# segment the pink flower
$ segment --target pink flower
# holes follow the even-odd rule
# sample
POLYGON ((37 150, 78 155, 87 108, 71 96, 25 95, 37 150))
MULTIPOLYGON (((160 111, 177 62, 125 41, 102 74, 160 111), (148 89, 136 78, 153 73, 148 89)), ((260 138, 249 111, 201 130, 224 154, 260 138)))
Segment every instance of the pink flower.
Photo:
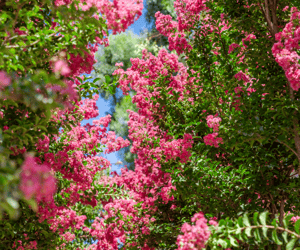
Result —
POLYGON ((3 88, 9 85, 10 85, 11 81, 11 80, 6 73, 7 72, 1 71, 0 72, 0 88, 3 88))
POLYGON ((56 189, 55 179, 50 172, 50 168, 45 165, 38 165, 35 160, 33 156, 26 155, 26 158, 22 166, 21 181, 20 188, 24 195, 26 199, 30 199, 33 197, 35 197, 37 201, 41 201, 43 198, 47 201, 50 201, 56 189))
POLYGON ((228 54, 229 54, 236 48, 240 47, 241 46, 235 43, 231 44, 229 47, 228 54))
POLYGON ((71 71, 68 66, 68 65, 65 61, 61 60, 57 61, 56 60, 54 68, 54 72, 59 72, 61 75, 66 76, 71 72, 71 71))
POLYGON ((116 63, 115 66, 118 67, 123 67, 123 65, 124 67, 123 62, 119 62, 121 63, 116 63))
POLYGON ((218 146, 219 148, 219 143, 223 144, 223 139, 219 137, 217 137, 218 135, 218 133, 211 133, 213 134, 209 134, 205 136, 204 137, 204 143, 207 145, 213 146, 217 148, 218 146))
POLYGON ((184 250, 201 249, 205 247, 205 244, 209 238, 210 234, 210 233, 209 229, 207 225, 207 221, 204 216, 203 213, 198 213, 193 216, 194 217, 190 220, 195 223, 195 225, 191 225, 187 223, 184 223, 181 229, 184 234, 183 235, 179 235, 177 239, 178 250, 184 250))
POLYGON ((284 11, 284 12, 288 10, 289 8, 289 6, 285 6, 287 7, 284 7, 282 11, 284 11))
POLYGON ((211 115, 207 116, 207 123, 208 127, 213 128, 213 131, 216 132, 219 130, 219 123, 220 123, 222 119, 219 117, 215 117, 211 115))
POLYGON ((291 221, 295 223, 296 221, 300 219, 300 216, 295 216, 291 218, 291 221))

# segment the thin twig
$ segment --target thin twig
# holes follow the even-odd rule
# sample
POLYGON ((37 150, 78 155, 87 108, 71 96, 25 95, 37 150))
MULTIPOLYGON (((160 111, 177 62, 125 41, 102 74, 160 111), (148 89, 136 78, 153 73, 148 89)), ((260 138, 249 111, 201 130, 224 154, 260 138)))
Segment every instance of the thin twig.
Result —
MULTIPOLYGON (((23 47, 18 45, 15 45, 5 46, 5 48, 20 48, 18 47, 26 48, 34 45, 38 43, 39 41, 40 43, 40 39, 39 39, 34 42, 30 44, 23 47)), ((46 38, 49 38, 55 35, 62 30, 62 27, 61 27, 54 33, 53 33, 46 38)))
POLYGON ((285 143, 281 141, 280 141, 277 139, 278 142, 284 145, 294 153, 297 157, 300 163, 300 158, 296 152, 295 150, 294 150, 289 146, 285 143))

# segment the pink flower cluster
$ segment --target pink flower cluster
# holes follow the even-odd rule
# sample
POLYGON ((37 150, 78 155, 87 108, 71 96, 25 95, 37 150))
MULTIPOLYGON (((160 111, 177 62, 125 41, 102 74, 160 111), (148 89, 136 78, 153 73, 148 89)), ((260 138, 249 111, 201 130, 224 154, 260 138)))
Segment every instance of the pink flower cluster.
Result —
MULTIPOLYGON (((93 192, 94 186, 94 176, 99 172, 104 170, 110 166, 110 163, 102 157, 96 155, 101 144, 107 145, 110 152, 116 151, 129 145, 129 141, 122 138, 116 138, 115 134, 111 132, 107 132, 107 127, 110 121, 109 115, 98 120, 93 120, 93 125, 87 124, 82 127, 79 121, 77 126, 71 126, 71 130, 65 131, 61 131, 59 137, 44 136, 44 139, 40 139, 36 146, 41 155, 39 161, 49 165, 53 171, 58 172, 66 179, 70 181, 69 186, 65 186, 60 192, 60 194, 66 202, 66 207, 62 206, 59 207, 51 201, 39 206, 39 217, 40 221, 46 220, 51 226, 51 230, 57 231, 68 241, 74 240, 73 230, 80 229, 90 232, 90 228, 85 226, 86 216, 77 213, 69 208, 79 202, 83 204, 88 204, 94 207, 100 202, 106 203, 98 199, 98 193, 93 192), (59 150, 55 153, 49 151, 49 143, 54 141, 57 145, 59 150)), ((67 108, 53 112, 52 119, 58 122, 63 126, 69 120, 76 121, 76 117, 81 117, 81 119, 88 119, 97 117, 99 115, 96 104, 96 100, 100 97, 95 94, 92 99, 86 99, 76 103, 72 108, 67 108), (73 108, 76 104, 77 108, 73 108)), ((101 231, 94 235, 102 235, 101 232, 105 235, 106 231, 101 231)), ((32 179, 32 174, 27 177, 32 179)))
POLYGON ((200 249, 204 248, 206 243, 210 237, 210 233, 209 228, 207 225, 207 221, 204 216, 205 215, 201 212, 196 214, 192 217, 191 221, 195 223, 194 225, 191 225, 187 223, 184 223, 181 229, 184 234, 177 237, 177 240, 178 250, 189 250, 200 249))
POLYGON ((43 199, 46 201, 52 201, 54 192, 56 191, 56 182, 54 176, 50 172, 50 168, 46 164, 40 165, 37 164, 34 157, 27 155, 25 160, 22 166, 21 180, 20 187, 21 191, 23 192, 26 199, 30 199, 34 197, 37 201, 41 201, 43 199))
POLYGON ((178 22, 172 21, 172 17, 168 15, 164 15, 159 12, 156 13, 155 16, 157 18, 156 23, 157 30, 163 35, 168 36, 169 44, 169 48, 172 52, 173 48, 177 52, 178 56, 186 50, 188 51, 191 50, 191 46, 188 43, 185 37, 186 37, 184 31, 188 31, 192 28, 196 21, 198 21, 200 17, 200 12, 203 10, 207 10, 207 7, 205 5, 205 0, 190 1, 188 0, 183 1, 181 0, 177 0, 174 4, 175 9, 178 16, 178 22))
POLYGON ((210 115, 208 116, 207 117, 207 123, 208 127, 213 128, 213 131, 216 132, 219 130, 220 123, 222 119, 219 117, 215 117, 211 115, 210 115))
POLYGON ((171 21, 172 19, 173 18, 169 15, 165 15, 161 14, 158 10, 155 15, 156 19, 156 26, 158 31, 162 34, 166 36, 168 36, 169 46, 169 50, 175 50, 179 56, 181 54, 186 50, 189 51, 193 48, 188 44, 188 42, 185 37, 186 37, 185 33, 182 31, 184 30, 177 32, 178 28, 179 30, 178 23, 175 21, 171 21))
POLYGON ((206 119, 207 120, 207 124, 209 128, 213 128, 214 133, 209 134, 203 137, 204 141, 205 144, 208 145, 216 147, 216 148, 219 147, 219 143, 223 144, 223 139, 219 137, 217 137, 218 135, 218 133, 215 133, 219 131, 219 129, 220 123, 222 119, 219 117, 215 117, 211 115, 208 115, 206 119))
POLYGON ((300 48, 299 44, 300 42, 300 13, 296 7, 291 8, 291 13, 290 21, 286 25, 282 32, 276 33, 275 37, 278 42, 273 45, 272 50, 273 55, 277 63, 282 67, 285 72, 285 74, 290 83, 293 90, 298 91, 300 87, 300 66, 299 62, 300 58, 299 54, 297 52, 300 48))
POLYGON ((245 44, 245 41, 249 42, 250 45, 252 38, 253 40, 257 38, 256 37, 254 34, 250 34, 245 37, 247 38, 243 38, 242 41, 244 47, 246 48, 249 46, 245 44))
POLYGON ((211 133, 213 134, 209 134, 203 137, 204 141, 205 144, 208 145, 213 146, 217 148, 219 147, 219 144, 223 144, 223 139, 219 137, 217 137, 218 135, 218 133, 211 133))
POLYGON ((295 223, 296 221, 300 219, 300 216, 295 216, 291 218, 291 221, 295 223))
POLYGON ((7 72, 1 71, 0 72, 0 89, 1 89, 11 84, 11 80, 10 77, 5 73, 7 72))
POLYGON ((56 73, 59 73, 64 76, 68 76, 69 75, 71 71, 68 66, 68 65, 65 61, 61 60, 59 60, 55 62, 53 71, 56 73))
MULTIPOLYGON (((27 156, 23 163, 20 184, 20 188, 26 199, 35 198, 39 205, 37 214, 40 222, 46 220, 50 225, 51 230, 56 231, 68 241, 73 241, 75 232, 78 228, 90 233, 96 238, 101 240, 96 244, 98 249, 117 249, 117 236, 123 241, 127 232, 121 229, 123 221, 121 219, 117 229, 105 222, 105 230, 95 227, 90 228, 85 225, 86 216, 76 212, 69 208, 78 203, 96 206, 100 201, 104 206, 112 201, 103 200, 99 199, 98 192, 95 192, 95 178, 96 174, 108 168, 111 164, 104 158, 96 155, 102 151, 102 145, 107 147, 106 153, 113 152, 129 145, 129 141, 121 138, 116 138, 115 134, 107 131, 111 116, 104 117, 93 121, 93 125, 80 126, 81 120, 98 117, 96 102, 99 96, 95 95, 92 99, 86 99, 78 102, 76 86, 81 84, 75 77, 83 73, 90 73, 93 68, 95 51, 97 51, 97 44, 105 42, 106 47, 108 43, 106 38, 102 41, 98 36, 96 46, 87 45, 88 52, 83 51, 84 55, 76 54, 70 54, 71 58, 67 61, 62 50, 59 59, 55 62, 50 62, 53 71, 65 77, 73 77, 74 79, 64 79, 65 87, 50 84, 46 86, 59 94, 58 102, 64 103, 64 109, 53 110, 51 121, 58 122, 63 129, 57 136, 47 134, 36 143, 38 157, 27 156), (67 184, 61 189, 59 194, 64 201, 65 206, 58 206, 53 199, 56 188, 55 178, 52 173, 58 172, 67 184), (102 242, 100 241, 105 238, 109 239, 107 247, 102 247, 102 242), (49 151, 50 142, 57 151, 49 151), (74 122, 71 128, 66 128, 70 120, 74 122), (68 99, 62 98, 63 94, 68 94, 68 99)), ((143 1, 108 1, 85 0, 80 2, 79 7, 85 11, 94 5, 107 21, 108 29, 113 29, 113 35, 124 30, 142 15, 143 1)), ((112 211, 120 205, 119 211, 135 218, 136 226, 136 233, 140 225, 144 233, 149 231, 147 225, 152 221, 146 216, 139 222, 139 217, 132 215, 136 212, 132 205, 136 203, 132 200, 127 203, 123 201, 116 201, 112 207, 107 206, 107 219, 116 215, 112 211)), ((11 80, 5 72, 0 71, 0 88, 10 85, 11 80)), ((36 242, 31 243, 27 241, 19 244, 19 249, 32 249, 25 247, 32 246, 36 250, 36 242)), ((55 0, 55 6, 71 4, 72 0, 55 0)), ((113 181, 105 181, 103 176, 102 185, 110 185, 113 181)), ((25 152, 26 148, 22 150, 14 148, 15 154, 25 152)), ((52 22, 51 29, 55 28, 58 23, 52 22)), ((164 195, 170 191, 162 190, 164 195)), ((168 182, 167 188, 173 185, 168 182)), ((114 191, 113 187, 109 187, 110 191, 114 191)), ((99 19, 98 14, 93 17, 99 19)), ((1 111, 1 118, 5 115, 1 111)), ((108 36, 103 30, 103 35, 108 36)), ((19 30, 14 31, 21 34, 19 30)), ((115 182, 119 181, 117 176, 115 182)))
MULTIPOLYGON (((23 250, 38 249, 37 246, 37 242, 35 241, 29 241, 28 243, 24 243, 20 240, 17 241, 18 244, 17 244, 14 242, 12 246, 12 248, 17 248, 17 250, 23 250)), ((27 240, 30 238, 26 237, 24 238, 27 240)), ((23 235, 27 236, 27 234, 25 234, 23 235)))
MULTIPOLYGON (((94 6, 99 10, 97 11, 103 15, 107 21, 107 25, 108 29, 112 29, 114 36, 118 32, 123 32, 141 16, 143 7, 143 2, 138 0, 136 1, 125 1, 115 0, 112 2, 108 0, 101 1, 95 0, 82 0, 79 6, 85 11, 89 9, 94 6)), ((73 0, 56 0, 55 3, 56 6, 70 4, 73 0)), ((96 19, 100 17, 95 16, 96 19)))
POLYGON ((229 47, 228 54, 229 54, 235 49, 239 47, 240 47, 240 45, 235 43, 232 43, 229 47))
MULTIPOLYGON (((257 91, 253 88, 252 89, 253 79, 255 78, 250 79, 250 77, 245 73, 241 71, 239 72, 233 76, 240 81, 243 81, 245 86, 249 84, 249 87, 247 88, 248 94, 249 95, 253 92, 257 91)), ((243 92, 243 91, 242 87, 236 87, 235 90, 236 93, 243 92)))

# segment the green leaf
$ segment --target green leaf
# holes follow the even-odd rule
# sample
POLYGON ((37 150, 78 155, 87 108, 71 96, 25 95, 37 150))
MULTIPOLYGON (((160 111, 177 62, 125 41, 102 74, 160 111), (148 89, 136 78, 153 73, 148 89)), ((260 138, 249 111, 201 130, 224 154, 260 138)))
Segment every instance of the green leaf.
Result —
POLYGON ((222 246, 223 248, 227 248, 228 246, 227 242, 226 241, 222 239, 218 239, 217 242, 217 244, 222 246))
POLYGON ((277 233, 275 228, 272 232, 272 238, 275 242, 277 245, 282 245, 283 244, 278 238, 277 233))
POLYGON ((230 234, 229 236, 230 242, 232 246, 237 247, 239 246, 235 238, 233 238, 230 234))
POLYGON ((109 75, 105 75, 106 83, 109 84, 110 84, 111 79, 109 75))
POLYGON ((262 213, 259 215, 259 218, 262 225, 266 225, 266 221, 268 213, 267 211, 262 213))
POLYGON ((300 220, 300 219, 298 219, 295 224, 294 227, 296 233, 299 234, 300 220))
POLYGON ((288 242, 287 235, 288 237, 288 232, 286 231, 284 231, 281 235, 283 238, 286 244, 288 242))
POLYGON ((36 201, 33 199, 28 200, 24 199, 24 200, 31 208, 34 212, 37 212, 38 208, 36 201))
POLYGON ((254 225, 258 225, 258 221, 257 221, 259 213, 257 212, 255 212, 253 216, 253 219, 254 225))
POLYGON ((244 225, 249 227, 250 225, 251 227, 247 213, 245 213, 243 217, 243 221, 244 225))
POLYGON ((253 236, 251 234, 252 227, 251 229, 251 227, 247 227, 245 230, 246 235, 249 237, 253 236))
POLYGON ((286 216, 283 221, 284 227, 287 228, 288 226, 291 222, 291 220, 290 222, 291 218, 295 215, 291 214, 287 216, 286 216))
POLYGON ((268 228, 266 227, 262 227, 263 234, 265 238, 269 238, 267 236, 267 232, 268 228))
POLYGON ((19 203, 15 200, 10 197, 9 196, 6 200, 8 204, 11 204, 9 205, 15 209, 18 209, 19 207, 19 203))
POLYGON ((259 229, 257 227, 254 231, 254 236, 256 240, 256 241, 261 242, 261 238, 259 229))
POLYGON ((286 246, 286 250, 294 250, 294 246, 297 240, 297 238, 295 238, 291 240, 286 246))

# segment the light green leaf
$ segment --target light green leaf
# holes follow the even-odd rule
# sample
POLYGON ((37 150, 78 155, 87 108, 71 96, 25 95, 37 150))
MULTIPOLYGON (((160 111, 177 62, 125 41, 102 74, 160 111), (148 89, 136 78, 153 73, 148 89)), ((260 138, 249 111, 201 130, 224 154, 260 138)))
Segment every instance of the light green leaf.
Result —
POLYGON ((250 225, 251 227, 247 213, 245 213, 243 217, 243 221, 244 225, 249 227, 250 225))
POLYGON ((294 250, 294 246, 297 240, 297 238, 295 238, 291 240, 286 246, 286 250, 294 250))
POLYGON ((266 225, 266 221, 268 213, 267 211, 262 213, 259 215, 259 218, 262 225, 266 225))
POLYGON ((296 233, 299 234, 300 220, 300 219, 298 219, 295 224, 294 227, 296 233))
POLYGON ((272 232, 272 238, 275 242, 277 245, 282 245, 283 244, 278 238, 277 233, 275 228, 272 232))

